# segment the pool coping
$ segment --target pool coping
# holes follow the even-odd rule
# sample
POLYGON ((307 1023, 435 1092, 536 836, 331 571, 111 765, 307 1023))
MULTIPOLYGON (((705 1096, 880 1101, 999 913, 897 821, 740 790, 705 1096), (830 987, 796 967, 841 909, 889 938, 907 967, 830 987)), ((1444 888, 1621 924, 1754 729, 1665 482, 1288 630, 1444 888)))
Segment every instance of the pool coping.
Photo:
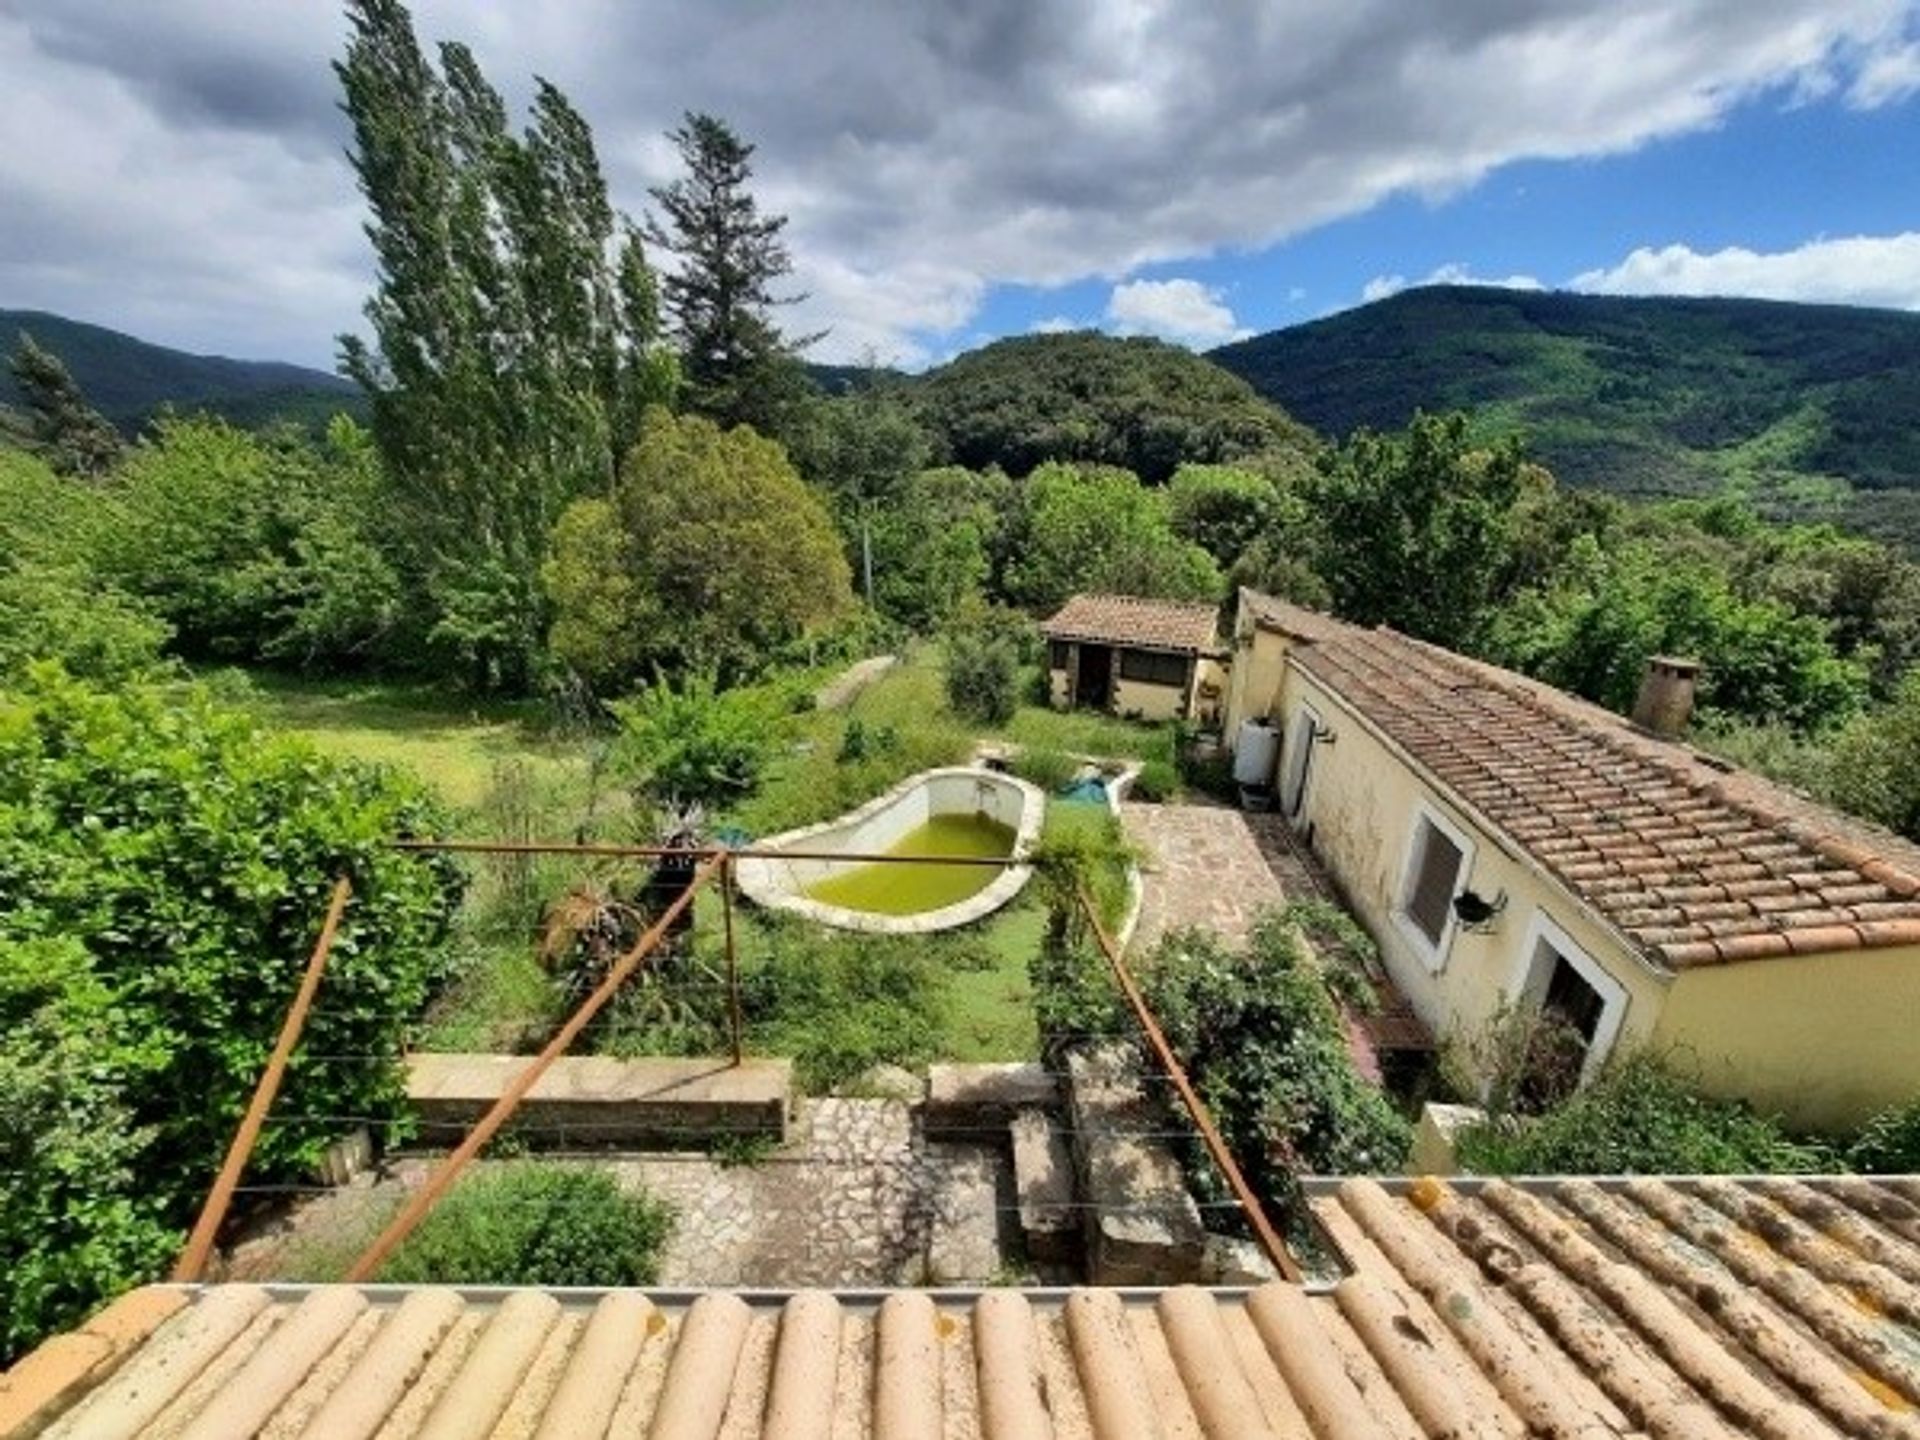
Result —
MULTIPOLYGON (((793 914, 833 928, 876 934, 911 935, 934 933, 973 923, 1004 907, 1022 890, 1032 875, 1032 866, 1021 864, 1003 870, 979 892, 953 904, 911 915, 888 915, 830 905, 773 883, 772 872, 777 860, 756 858, 737 861, 736 878, 743 895, 763 908, 793 914)), ((777 834, 755 843, 757 849, 772 850, 796 846, 821 835, 856 825, 897 803, 918 786, 940 777, 967 777, 1016 786, 1023 800, 1011 856, 1017 860, 1028 854, 1039 837, 1048 797, 1036 786, 1012 774, 975 765, 937 767, 911 775, 860 806, 831 819, 777 834)))

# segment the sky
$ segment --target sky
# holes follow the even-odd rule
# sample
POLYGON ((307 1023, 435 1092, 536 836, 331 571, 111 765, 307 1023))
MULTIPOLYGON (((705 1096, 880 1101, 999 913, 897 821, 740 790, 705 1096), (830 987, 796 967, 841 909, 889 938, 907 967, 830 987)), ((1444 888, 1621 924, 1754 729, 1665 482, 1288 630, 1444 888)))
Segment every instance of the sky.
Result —
MULTIPOLYGON (((809 358, 927 366, 1001 335, 1085 327, 1159 336, 1200 349, 1327 314, 1413 285, 1457 280, 1631 294, 1739 294, 1920 309, 1920 0, 948 0, 420 0, 413 10, 423 41, 463 40, 509 99, 524 103, 536 74, 558 83, 592 123, 616 203, 637 216, 676 166, 666 134, 687 109, 719 114, 756 145, 756 196, 790 221, 794 332, 828 331, 809 358)), ((355 328, 374 276, 332 71, 346 25, 330 0, 0 0, 0 306, 48 309, 196 351, 333 366, 336 335, 355 328)))

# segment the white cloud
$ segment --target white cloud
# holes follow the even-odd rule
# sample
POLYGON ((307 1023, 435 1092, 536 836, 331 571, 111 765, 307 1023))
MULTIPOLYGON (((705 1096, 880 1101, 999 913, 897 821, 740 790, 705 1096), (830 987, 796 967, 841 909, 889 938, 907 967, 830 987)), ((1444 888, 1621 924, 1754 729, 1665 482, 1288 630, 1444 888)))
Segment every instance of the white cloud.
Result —
POLYGON ((1920 310, 1920 230, 1893 235, 1816 239, 1791 250, 1765 253, 1735 246, 1702 254, 1683 244, 1638 248, 1616 265, 1575 275, 1570 288, 1607 293, 1673 295, 1734 295, 1800 301, 1821 301, 1920 310))
POLYGON ((1113 288, 1106 309, 1106 320, 1119 334, 1149 334, 1194 347, 1219 344, 1251 334, 1240 325, 1218 289, 1189 278, 1175 278, 1162 281, 1142 280, 1122 283, 1113 288))
MULTIPOLYGON (((691 106, 722 114, 759 145, 755 187, 765 205, 791 215, 796 329, 832 327, 819 358, 932 358, 972 326, 990 285, 1118 281, 1145 266, 1267 245, 1400 194, 1450 195, 1512 160, 1604 156, 1713 124, 1755 98, 1826 94, 1861 107, 1890 103, 1920 86, 1910 34, 1914 0, 1570 0, 1550 5, 1353 0, 1341 6, 1210 6, 1167 0, 982 0, 943 6, 824 0, 807 5, 691 6, 666 0, 416 0, 422 37, 466 40, 512 103, 524 103, 536 72, 566 89, 595 129, 617 204, 638 212, 674 162, 660 136, 691 106)), ((175 344, 326 362, 333 332, 354 326, 371 271, 329 66, 345 31, 338 4, 238 5, 231 0, 0 0, 0 173, 0 297, 124 324, 175 344)))
POLYGON ((1478 276, 1467 265, 1457 262, 1449 262, 1438 267, 1421 279, 1410 282, 1402 274, 1376 275, 1363 286, 1361 296, 1363 302, 1368 303, 1389 297, 1406 289, 1432 285, 1465 285, 1524 290, 1539 290, 1545 287, 1537 277, 1522 273, 1496 277, 1478 276))
POLYGON ((1862 63, 1847 93, 1847 103, 1855 109, 1873 109, 1903 100, 1920 90, 1920 43, 1905 43, 1884 48, 1873 53, 1862 63))
POLYGON ((1029 333, 1046 334, 1055 334, 1068 333, 1084 328, 1081 324, 1064 315, 1055 315, 1035 321, 1029 328, 1029 333))

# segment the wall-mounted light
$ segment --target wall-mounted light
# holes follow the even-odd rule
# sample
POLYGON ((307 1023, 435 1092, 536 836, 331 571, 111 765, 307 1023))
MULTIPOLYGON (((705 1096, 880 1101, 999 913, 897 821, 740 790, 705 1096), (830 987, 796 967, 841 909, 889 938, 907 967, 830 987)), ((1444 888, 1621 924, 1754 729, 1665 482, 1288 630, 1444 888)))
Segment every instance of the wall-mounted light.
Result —
POLYGON ((1508 904, 1507 893, 1503 890, 1490 900, 1469 889, 1456 894, 1452 902, 1452 911, 1464 930, 1475 933, 1489 933, 1508 904))
POLYGON ((1337 741, 1337 731, 1321 727, 1315 726, 1312 732, 1312 744, 1334 745, 1337 741))

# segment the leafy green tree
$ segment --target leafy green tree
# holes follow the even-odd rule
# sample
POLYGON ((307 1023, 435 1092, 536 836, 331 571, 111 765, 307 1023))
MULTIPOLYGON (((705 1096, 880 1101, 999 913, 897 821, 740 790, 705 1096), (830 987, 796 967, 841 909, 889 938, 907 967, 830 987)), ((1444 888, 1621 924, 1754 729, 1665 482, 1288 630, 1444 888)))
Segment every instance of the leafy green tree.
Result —
POLYGON ((1009 598, 1033 610, 1052 610, 1077 591, 1103 591, 1161 598, 1219 600, 1225 584, 1209 553, 1173 533, 1165 493, 1145 488, 1132 473, 1107 467, 1047 464, 1034 471, 1024 483, 1002 586, 1009 598))
POLYGON ((557 88, 540 83, 525 133, 511 133, 505 106, 464 46, 443 46, 438 69, 424 55, 400 0, 348 0, 352 35, 338 72, 355 138, 352 159, 369 206, 378 285, 365 310, 373 338, 342 337, 343 366, 371 396, 373 429, 391 481, 390 517, 407 555, 409 577, 433 607, 426 635, 433 654, 483 689, 529 684, 543 649, 548 618, 537 571, 552 525, 566 505, 586 494, 606 494, 649 406, 671 396, 675 371, 660 339, 656 292, 637 230, 610 206, 590 130, 557 88))
POLYGON ((326 759, 302 741, 266 733, 252 719, 220 710, 202 695, 98 690, 40 665, 0 694, 0 1176, 26 1175, 27 1197, 0 1182, 0 1310, 9 1347, 74 1319, 123 1284, 150 1277, 158 1260, 196 1209, 269 1053, 338 874, 355 887, 326 975, 325 1004, 310 1017, 297 1067, 255 1152, 251 1175, 266 1182, 306 1174, 347 1115, 399 1123, 405 1114, 401 1056, 406 1035, 445 974, 444 938, 461 889, 452 864, 393 850, 393 836, 433 831, 440 817, 424 790, 392 773, 326 759))
POLYGON ((39 346, 30 335, 22 331, 9 365, 27 410, 26 438, 29 448, 44 456, 58 474, 95 479, 111 470, 124 452, 124 441, 113 424, 91 407, 61 359, 39 346))
POLYGON ((1507 442, 1485 449, 1470 444, 1464 415, 1444 416, 1417 415, 1403 434, 1389 436, 1361 430, 1324 456, 1310 496, 1324 530, 1314 568, 1327 583, 1337 614, 1363 624, 1386 623, 1409 634, 1457 649, 1470 648, 1488 617, 1513 554, 1513 509, 1523 487, 1519 447, 1507 442))
POLYGON ((1283 499, 1272 481, 1257 471, 1224 465, 1188 465, 1177 469, 1167 487, 1171 527, 1176 535, 1205 549, 1222 568, 1231 566, 1275 519, 1283 499))
POLYGON ((787 217, 762 214, 750 190, 753 150, 725 121, 708 114, 689 111, 670 137, 687 172, 683 177, 649 192, 662 213, 648 222, 647 239, 676 257, 679 264, 663 277, 663 302, 680 347, 691 407, 725 425, 748 423, 765 433, 787 438, 793 410, 804 403, 808 386, 795 357, 814 337, 787 337, 773 320, 773 308, 802 297, 775 295, 774 288, 793 268, 782 234, 787 217))
POLYGON ((580 501, 557 528, 542 577, 557 612, 553 640, 557 658, 606 689, 650 672, 711 671, 727 681, 752 672, 773 649, 844 614, 851 606, 849 571, 825 502, 797 476, 780 447, 743 426, 724 432, 709 419, 651 411, 610 501, 580 501))
POLYGON ((1575 541, 1559 576, 1549 587, 1524 592, 1507 602, 1487 629, 1488 656, 1622 712, 1631 707, 1649 657, 1660 653, 1693 655, 1702 661, 1700 706, 1752 721, 1781 720, 1802 730, 1834 726, 1859 710, 1867 691, 1864 669, 1836 655, 1824 621, 1769 600, 1743 599, 1726 573, 1701 564, 1676 564, 1669 547, 1641 542, 1606 551, 1592 536, 1575 541))
POLYGON ((875 602, 874 527, 880 514, 898 511, 907 481, 925 466, 930 452, 927 437, 905 409, 886 396, 865 391, 819 404, 805 445, 795 457, 798 468, 828 494, 847 534, 862 593, 870 605, 875 602))
POLYGON ((958 467, 941 467, 910 476, 874 516, 872 549, 875 578, 873 601, 880 613, 921 634, 937 631, 984 598, 1013 497, 1013 484, 998 472, 977 473, 958 467))
POLYGON ((694 674, 677 685, 664 678, 641 688, 632 698, 612 704, 621 728, 613 753, 613 765, 624 778, 654 798, 672 804, 696 803, 717 806, 739 801, 755 789, 772 755, 780 719, 769 694, 749 687, 719 692, 710 676, 694 674))
POLYGON ((949 704, 959 714, 987 725, 1001 725, 1012 719, 1019 705, 1027 651, 1035 647, 1038 638, 1031 621, 1017 612, 994 606, 971 606, 945 636, 945 683, 949 704))
POLYGON ((1909 674, 1892 702, 1844 729, 1833 741, 1829 771, 1834 799, 1839 805, 1920 843, 1920 670, 1909 674))
POLYGON ((1079 462, 1124 467, 1155 485, 1165 481, 1183 463, 1232 463, 1254 455, 1311 454, 1320 442, 1307 430, 1229 373, 1178 346, 1144 338, 1119 338, 1086 333, 1008 338, 970 352, 931 372, 910 389, 911 404, 948 460, 979 470, 994 466, 1021 477, 1045 462, 1079 462))
POLYGON ((34 660, 57 660, 74 676, 107 684, 121 683, 155 670, 172 628, 144 606, 117 591, 102 586, 84 571, 30 564, 10 569, 0 563, 0 686, 20 679, 34 660))

